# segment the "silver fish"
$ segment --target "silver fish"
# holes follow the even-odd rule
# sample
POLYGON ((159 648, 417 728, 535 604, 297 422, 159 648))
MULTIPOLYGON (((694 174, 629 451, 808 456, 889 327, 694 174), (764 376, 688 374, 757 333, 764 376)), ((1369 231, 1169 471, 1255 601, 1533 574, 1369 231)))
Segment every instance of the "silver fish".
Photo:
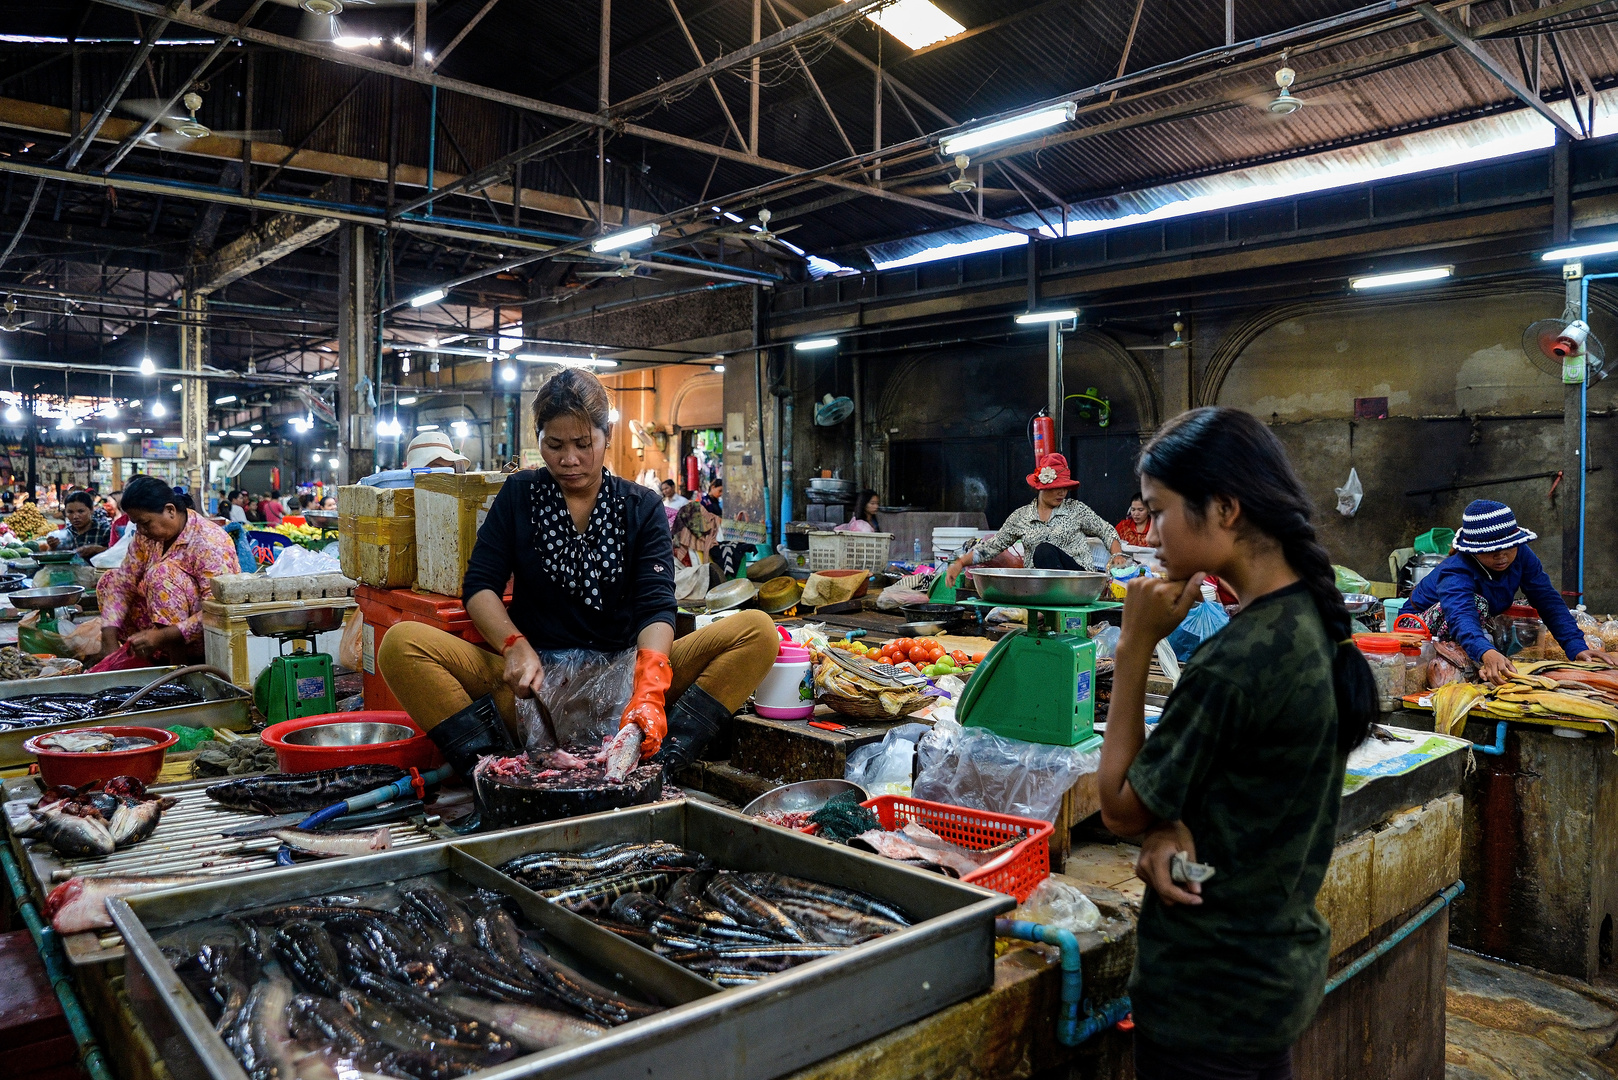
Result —
MULTIPOLYGON (((69 753, 96 753, 114 750, 116 741, 112 736, 98 732, 67 731, 48 736, 40 740, 37 745, 43 749, 69 753)), ((152 745, 151 741, 147 739, 147 745, 152 745)))
POLYGON ((643 731, 635 724, 625 724, 605 747, 606 761, 605 779, 610 783, 622 783, 640 762, 643 731))
POLYGON ((449 995, 441 999, 443 1004, 453 1012, 487 1025, 507 1036, 524 1050, 533 1051, 600 1038, 607 1028, 561 1012, 515 1003, 498 1003, 460 995, 449 995))
POLYGON ((361 855, 389 849, 391 845, 391 833, 385 825, 373 831, 353 830, 324 832, 291 828, 275 830, 272 834, 293 850, 301 853, 325 857, 361 855))
POLYGON ((159 823, 166 804, 172 805, 173 800, 148 799, 144 800, 123 799, 114 814, 109 826, 115 845, 120 848, 139 842, 150 836, 159 823))
POLYGON ((39 835, 61 854, 72 856, 98 856, 112 854, 117 845, 105 821, 99 815, 83 816, 68 813, 55 805, 40 811, 35 811, 34 816, 40 823, 39 835))

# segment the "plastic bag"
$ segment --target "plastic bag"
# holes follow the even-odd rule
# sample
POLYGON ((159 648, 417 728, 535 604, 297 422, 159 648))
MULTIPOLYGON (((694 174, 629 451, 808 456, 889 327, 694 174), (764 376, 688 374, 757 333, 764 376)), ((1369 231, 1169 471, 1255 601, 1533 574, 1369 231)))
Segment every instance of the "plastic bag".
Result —
POLYGON ((39 629, 40 612, 34 610, 20 620, 18 626, 18 645, 23 651, 36 654, 47 654, 81 660, 98 655, 102 647, 102 620, 97 616, 76 624, 65 618, 58 619, 56 631, 39 629))
POLYGON ((1610 619, 1600 624, 1598 632, 1603 643, 1603 647, 1608 651, 1618 650, 1618 619, 1610 619))
POLYGON ((914 606, 929 603, 928 592, 894 586, 882 590, 876 598, 875 603, 878 610, 888 612, 897 611, 906 606, 914 606))
POLYGON ((1002 737, 984 728, 960 726, 957 722, 940 720, 916 747, 920 769, 912 790, 915 798, 1054 822, 1065 794, 1081 776, 1099 769, 1100 749, 1080 753, 1076 748, 1023 742, 1002 737))
POLYGON ((1347 480, 1343 486, 1335 488, 1337 512, 1346 517, 1351 517, 1356 514, 1363 498, 1363 487, 1357 475, 1357 470, 1351 467, 1350 473, 1347 480))
POLYGON ((675 590, 676 600, 682 602, 704 600, 709 587, 710 573, 708 564, 698 562, 688 567, 675 565, 675 590))
POLYGON ((109 569, 121 566, 133 541, 136 531, 133 526, 126 528, 120 539, 107 550, 92 557, 89 561, 94 568, 109 569))
POLYGON ((924 724, 910 723, 891 728, 881 742, 860 747, 847 757, 844 779, 860 786, 872 797, 891 795, 909 796, 911 792, 914 761, 918 741, 931 730, 924 724))
MULTIPOLYGON (((275 561, 265 572, 271 578, 341 573, 341 564, 337 558, 296 545, 289 545, 278 552, 275 561)), ((251 563, 250 558, 244 566, 251 563)))
POLYGON ((1105 624, 1090 639, 1096 643, 1096 658, 1100 660, 1113 658, 1118 643, 1121 637, 1121 627, 1110 624, 1105 624))
POLYGON ((558 746, 574 750, 597 748, 616 732, 633 688, 637 649, 631 648, 618 653, 605 653, 588 650, 543 651, 539 653, 545 677, 537 697, 517 700, 519 726, 525 732, 525 749, 540 750, 558 746))
POLYGON ((349 618, 343 629, 337 653, 338 664, 353 671, 363 670, 363 644, 364 620, 362 611, 356 609, 349 618))
POLYGON ((1587 633, 1598 630, 1600 622, 1586 610, 1585 606, 1581 604, 1574 609, 1574 617, 1577 628, 1587 633))
POLYGON ((1098 908, 1078 887, 1047 876, 1030 894, 1014 914, 1014 918, 1060 928, 1076 933, 1096 930, 1103 918, 1098 908))
POLYGON ((1229 617, 1220 604, 1203 601, 1192 607, 1178 628, 1166 639, 1177 660, 1183 663, 1188 660, 1202 642, 1224 628, 1229 623, 1229 617))
POLYGON ((1354 571, 1344 566, 1334 564, 1335 583, 1339 592, 1345 595, 1354 594, 1364 594, 1368 592, 1370 583, 1368 579, 1354 571))
POLYGON ((243 572, 252 573, 257 569, 258 563, 252 544, 247 534, 247 526, 241 522, 230 522, 225 527, 226 534, 233 540, 240 568, 243 572))

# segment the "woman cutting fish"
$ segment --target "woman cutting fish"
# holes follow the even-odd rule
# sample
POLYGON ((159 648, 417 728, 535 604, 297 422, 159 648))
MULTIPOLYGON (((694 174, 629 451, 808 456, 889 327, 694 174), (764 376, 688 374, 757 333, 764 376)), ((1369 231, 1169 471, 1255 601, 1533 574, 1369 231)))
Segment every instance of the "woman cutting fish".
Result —
POLYGON ((121 506, 138 532, 121 566, 109 571, 96 585, 103 626, 103 660, 90 670, 104 671, 202 659, 201 605, 213 576, 241 571, 234 544, 222 529, 192 509, 190 499, 154 476, 136 476, 125 489, 121 506))
POLYGON ((485 721, 488 696, 507 728, 516 731, 516 698, 532 697, 545 683, 544 651, 582 649, 605 653, 636 649, 633 690, 616 726, 641 729, 641 754, 673 768, 692 760, 729 720, 773 665, 779 642, 771 619, 762 612, 741 612, 676 641, 672 543, 659 494, 606 472, 603 465, 610 438, 609 398, 596 376, 568 368, 539 389, 532 409, 545 468, 516 472, 506 481, 481 526, 462 586, 466 610, 490 650, 422 623, 402 622, 389 629, 378 650, 378 665, 395 697, 464 777, 482 756, 501 752, 505 739, 485 721), (501 597, 508 581, 513 585, 509 612, 501 597))

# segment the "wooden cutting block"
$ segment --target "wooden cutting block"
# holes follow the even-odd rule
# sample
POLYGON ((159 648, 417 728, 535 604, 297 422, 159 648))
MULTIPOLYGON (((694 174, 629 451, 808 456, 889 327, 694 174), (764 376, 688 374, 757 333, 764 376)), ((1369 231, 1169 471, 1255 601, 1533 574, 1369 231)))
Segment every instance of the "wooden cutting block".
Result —
POLYGON ((59 1003, 28 931, 21 929, 0 935, 0 1051, 14 1051, 63 1038, 68 1040, 68 1058, 72 1057, 72 1037, 59 1003))

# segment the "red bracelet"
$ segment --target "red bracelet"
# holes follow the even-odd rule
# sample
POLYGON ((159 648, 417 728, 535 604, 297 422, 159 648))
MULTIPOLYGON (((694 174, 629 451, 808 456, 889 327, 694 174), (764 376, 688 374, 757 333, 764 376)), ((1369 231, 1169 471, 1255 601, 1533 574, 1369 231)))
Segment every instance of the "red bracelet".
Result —
POLYGON ((505 640, 501 648, 501 655, 504 655, 514 643, 520 640, 526 640, 525 635, 519 632, 511 635, 505 640))

